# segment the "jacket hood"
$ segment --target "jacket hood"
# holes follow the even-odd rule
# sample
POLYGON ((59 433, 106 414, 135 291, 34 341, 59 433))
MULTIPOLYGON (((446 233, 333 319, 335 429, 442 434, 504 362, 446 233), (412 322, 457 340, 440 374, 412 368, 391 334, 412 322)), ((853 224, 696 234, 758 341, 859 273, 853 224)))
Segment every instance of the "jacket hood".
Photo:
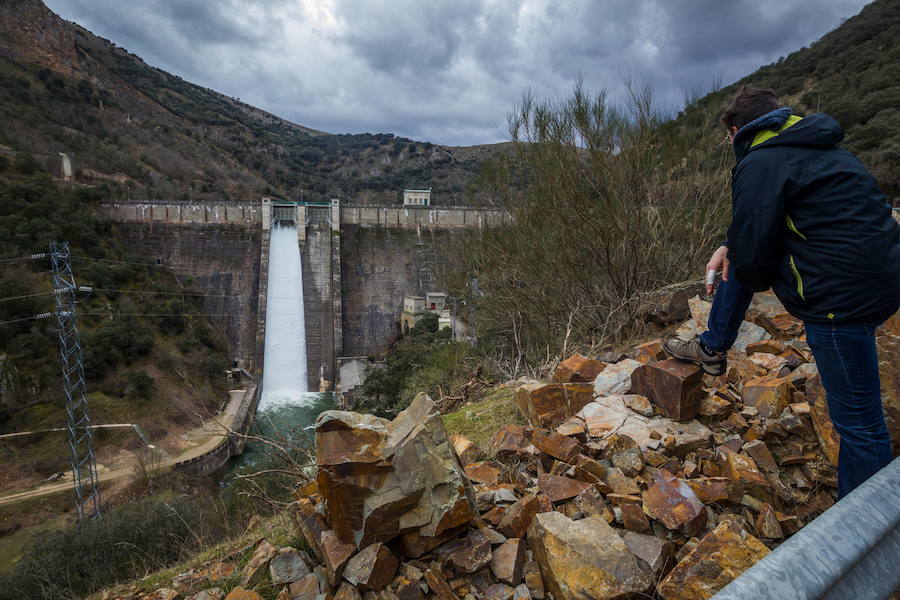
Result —
POLYGON ((833 147, 845 137, 842 128, 833 118, 823 113, 816 113, 803 118, 792 118, 791 108, 784 107, 772 111, 754 120, 740 129, 735 137, 734 150, 738 162, 750 151, 758 148, 779 145, 794 145, 818 147, 833 147), (761 141, 757 140, 758 133, 768 130, 776 133, 761 141))

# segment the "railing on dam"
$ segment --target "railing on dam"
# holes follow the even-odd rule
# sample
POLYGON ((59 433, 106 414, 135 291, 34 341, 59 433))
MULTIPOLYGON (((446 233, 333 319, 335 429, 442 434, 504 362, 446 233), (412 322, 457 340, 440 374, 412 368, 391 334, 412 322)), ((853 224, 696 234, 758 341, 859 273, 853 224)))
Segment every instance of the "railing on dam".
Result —
MULTIPOLYGON (((478 228, 501 225, 511 222, 511 216, 503 209, 491 207, 443 206, 412 207, 394 206, 361 206, 335 203, 297 203, 272 200, 270 205, 277 210, 281 205, 302 206, 302 221, 307 222, 327 222, 335 225, 334 220, 338 218, 340 226, 382 227, 412 229, 428 228, 437 229, 478 228)), ((240 202, 228 201, 205 203, 172 200, 160 201, 148 201, 124 200, 101 205, 101 211, 113 221, 179 224, 241 225, 248 226, 262 224, 267 212, 261 202, 240 202)))

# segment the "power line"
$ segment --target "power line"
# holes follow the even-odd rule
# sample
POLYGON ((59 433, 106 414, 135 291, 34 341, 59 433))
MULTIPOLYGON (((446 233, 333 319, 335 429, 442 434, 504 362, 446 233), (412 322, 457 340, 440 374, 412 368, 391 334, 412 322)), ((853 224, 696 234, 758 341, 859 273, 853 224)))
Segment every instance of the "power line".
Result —
POLYGON ((17 257, 0 259, 0 263, 4 263, 21 261, 28 260, 34 260, 47 257, 46 253, 37 253, 39 254, 28 255, 30 256, 17 257))
POLYGON ((49 291, 47 292, 43 292, 10 297, 0 298, 0 302, 4 302, 22 299, 41 296, 56 294, 56 291, 49 291))
POLYGON ((90 291, 111 292, 115 293, 157 295, 191 296, 214 297, 242 297, 246 295, 234 294, 208 294, 192 292, 170 292, 158 291, 136 290, 123 290, 104 288, 92 287, 90 291))
POLYGON ((77 314, 84 316, 106 316, 110 317, 131 316, 143 316, 166 317, 228 317, 235 316, 231 314, 217 313, 126 313, 104 312, 80 312, 77 314))
POLYGON ((42 314, 26 317, 10 320, 0 322, 0 325, 12 324, 25 321, 38 319, 47 318, 54 315, 54 313, 42 313, 42 314))

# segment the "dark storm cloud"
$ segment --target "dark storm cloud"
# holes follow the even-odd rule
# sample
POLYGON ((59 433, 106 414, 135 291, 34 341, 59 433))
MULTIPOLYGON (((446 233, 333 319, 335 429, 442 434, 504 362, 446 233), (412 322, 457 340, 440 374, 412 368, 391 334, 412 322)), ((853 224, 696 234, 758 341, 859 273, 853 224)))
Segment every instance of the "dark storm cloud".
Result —
POLYGON ((149 63, 307 126, 334 132, 384 131, 445 144, 468 144, 501 141, 506 138, 506 115, 528 89, 540 97, 564 97, 580 76, 591 91, 608 90, 614 100, 623 96, 622 78, 652 84, 658 103, 668 109, 678 108, 686 90, 710 88, 715 81, 725 85, 811 42, 860 10, 866 0, 514 0, 164 0, 46 0, 52 9, 141 56, 149 63))

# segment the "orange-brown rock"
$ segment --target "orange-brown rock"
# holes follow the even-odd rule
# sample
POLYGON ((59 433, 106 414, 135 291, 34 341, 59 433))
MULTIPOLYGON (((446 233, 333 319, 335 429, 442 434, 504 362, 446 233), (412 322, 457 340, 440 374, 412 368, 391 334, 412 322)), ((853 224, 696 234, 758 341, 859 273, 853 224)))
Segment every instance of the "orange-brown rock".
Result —
POLYGON ((705 530, 707 519, 707 512, 704 506, 690 486, 667 471, 661 469, 653 472, 653 480, 646 491, 642 492, 643 512, 652 518, 660 521, 669 529, 674 530, 678 529, 683 531, 688 535, 697 535, 705 530))
POLYGON ((781 357, 770 353, 755 353, 748 356, 751 361, 771 373, 777 372, 787 365, 787 359, 781 357))
POLYGON ((202 587, 207 587, 221 582, 232 577, 237 569, 236 563, 232 561, 218 561, 177 576, 173 578, 171 584, 173 588, 182 593, 186 593, 202 587))
POLYGON ((346 543, 354 543, 361 549, 373 543, 389 541, 402 533, 417 529, 422 536, 435 537, 450 529, 468 523, 475 514, 471 486, 453 452, 439 413, 428 395, 420 394, 392 422, 373 416, 334 410, 321 413, 316 422, 317 483, 322 494, 328 520, 338 537, 346 543))
POLYGON ((566 463, 572 463, 581 452, 581 448, 577 441, 573 439, 555 432, 546 432, 539 429, 534 429, 531 440, 533 445, 543 453, 566 463))
POLYGON ((295 504, 294 519, 302 536, 318 560, 324 560, 320 540, 322 533, 329 529, 323 517, 316 509, 315 505, 311 499, 307 497, 302 497, 295 504))
POLYGON ((292 600, 316 600, 319 593, 319 581, 315 574, 310 574, 293 583, 288 586, 289 595, 287 596, 292 600))
POLYGON ((691 600, 708 599, 770 552, 764 544, 731 521, 723 521, 712 531, 703 537, 695 549, 685 556, 657 586, 657 591, 664 600, 691 600))
POLYGON ((701 402, 698 411, 700 415, 711 417, 721 417, 727 414, 731 408, 732 404, 730 401, 717 394, 714 393, 705 395, 701 398, 701 402))
POLYGON ((539 566, 536 561, 531 560, 525 563, 523 570, 523 575, 525 583, 532 597, 538 600, 543 600, 545 596, 545 590, 542 577, 539 566))
POLYGON ((437 596, 438 600, 457 600, 456 595, 450 587, 446 580, 439 572, 430 569, 425 572, 425 579, 429 588, 437 596))
POLYGON ((461 465, 465 465, 476 462, 481 453, 481 449, 465 436, 461 435, 452 435, 449 439, 453 447, 454 451, 459 459, 461 465))
POLYGON ((478 462, 474 463, 466 464, 464 469, 466 475, 470 480, 478 483, 491 484, 497 484, 502 473, 502 468, 499 464, 492 462, 478 462))
POLYGON ((667 416, 677 420, 692 419, 697 415, 702 395, 702 371, 696 366, 673 359, 668 359, 654 364, 642 365, 633 372, 631 378, 631 393, 644 395, 667 416))
POLYGON ((555 600, 578 600, 586 598, 605 600, 634 596, 648 592, 653 582, 639 567, 636 559, 614 529, 601 518, 590 517, 574 522, 558 511, 537 515, 528 533, 528 543, 541 570, 544 584, 555 600))
POLYGON ((881 388, 881 395, 886 424, 892 439, 895 457, 900 451, 900 367, 900 334, 890 334, 889 331, 896 330, 896 324, 900 319, 896 313, 886 325, 885 333, 876 337, 881 388))
POLYGON ((538 476, 538 488, 553 502, 559 502, 573 498, 577 496, 587 489, 591 487, 591 484, 567 477, 548 474, 542 474, 538 476))
POLYGON ((450 529, 437 536, 424 536, 417 529, 400 535, 400 547, 405 557, 418 557, 432 550, 441 544, 456 537, 459 533, 465 529, 466 525, 463 525, 456 528, 450 529))
POLYGON ((336 586, 340 580, 344 568, 346 564, 356 551, 355 544, 342 542, 332 530, 323 532, 321 539, 321 544, 324 563, 328 580, 332 586, 336 586))
POLYGON ((620 505, 623 527, 627 530, 640 533, 648 533, 651 529, 650 523, 640 504, 636 503, 624 503, 620 505))
POLYGON ((574 477, 582 481, 593 484, 604 481, 607 473, 607 467, 593 459, 584 455, 579 455, 575 461, 574 477))
POLYGON ((774 457, 766 444, 763 440, 755 440, 743 444, 742 451, 747 453, 761 469, 769 473, 777 475, 779 470, 774 457))
POLYGON ((789 382, 787 378, 772 376, 764 376, 745 382, 743 390, 743 400, 745 404, 756 408, 759 412, 759 416, 765 418, 777 418, 791 401, 789 382))
POLYGON ((650 364, 660 360, 664 360, 666 356, 662 348, 661 340, 657 339, 639 345, 634 349, 633 356, 634 359, 643 364, 650 364))
POLYGON ((492 557, 491 546, 488 541, 483 540, 473 543, 470 539, 462 547, 447 556, 447 560, 455 569, 459 573, 471 574, 486 566, 490 562, 492 557))
POLYGON ((755 523, 756 532, 759 537, 771 539, 780 539, 785 537, 773 507, 768 503, 762 503, 761 509, 755 523))
POLYGON ((598 374, 606 367, 606 363, 595 359, 587 358, 579 354, 574 354, 559 364, 555 370, 552 377, 553 382, 558 383, 582 383, 587 382, 592 383, 598 374))
POLYGON ((272 584, 276 586, 283 584, 288 584, 298 580, 311 573, 309 568, 300 556, 298 551, 294 548, 290 547, 279 548, 277 555, 270 560, 269 567, 269 571, 272 584))
POLYGON ((497 530, 508 538, 520 538, 524 537, 535 516, 540 510, 540 503, 536 495, 532 494, 528 494, 509 506, 503 516, 497 528, 497 530))
POLYGON ((507 540, 494 551, 490 564, 490 568, 495 577, 502 582, 512 586, 516 586, 521 584, 526 555, 526 545, 524 540, 519 538, 513 538, 507 540))
POLYGON ((263 539, 259 543, 250 559, 244 567, 242 572, 241 581, 243 585, 254 585, 260 582, 266 571, 269 563, 277 555, 277 549, 271 544, 267 540, 263 539))
POLYGON ((633 478, 628 477, 623 474, 620 469, 614 467, 607 470, 606 483, 616 494, 639 494, 640 490, 633 478))
POLYGON ((526 449, 531 443, 532 429, 519 425, 502 425, 492 436, 486 445, 485 450, 486 454, 492 458, 496 457, 505 459, 524 455, 526 449))
POLYGON ((527 417, 532 425, 536 427, 554 427, 565 421, 576 414, 593 399, 594 387, 592 383, 537 383, 523 385, 518 389, 514 398, 516 404, 527 417))
POLYGON ((334 600, 361 600, 362 597, 359 591, 356 587, 346 582, 343 582, 335 593, 334 600))
POLYGON ((720 447, 719 453, 723 461, 722 468, 722 474, 733 481, 767 488, 771 486, 758 468, 754 460, 748 456, 734 451, 726 447, 720 447))
POLYGON ((374 543, 364 548, 355 556, 348 561, 344 569, 343 578, 361 591, 379 591, 388 585, 393 579, 399 565, 399 561, 383 543, 374 543))
POLYGON ((575 498, 574 503, 576 508, 585 516, 595 516, 603 518, 610 524, 615 518, 612 511, 608 506, 606 501, 600 491, 595 487, 591 487, 575 498))
POLYGON ((750 356, 755 353, 764 353, 778 355, 786 349, 783 343, 776 340, 770 339, 760 341, 748 344, 745 351, 748 356, 750 356))

